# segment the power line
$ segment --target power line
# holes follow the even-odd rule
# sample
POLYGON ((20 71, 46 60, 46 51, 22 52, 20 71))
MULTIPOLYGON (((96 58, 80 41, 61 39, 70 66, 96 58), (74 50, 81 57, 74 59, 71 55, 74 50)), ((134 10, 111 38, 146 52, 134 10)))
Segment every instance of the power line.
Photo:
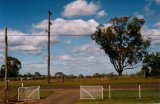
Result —
MULTIPOLYGON (((7 35, 9 38, 9 36, 13 36, 17 37, 18 36, 23 37, 24 36, 31 37, 35 36, 40 37, 38 36, 42 37, 41 36, 43 37, 44 36, 48 37, 48 35, 7 35)), ((154 39, 155 37, 159 37, 160 35, 142 35, 142 37, 146 37, 151 39, 149 40, 160 40, 160 39, 156 39, 158 38, 154 39)), ((73 35, 49 35, 52 36, 68 36, 79 37, 83 36, 84 37, 88 37, 92 35, 75 35, 71 34, 73 35)), ((0 35, 0 36, 4 36, 5 35, 0 35)))
MULTIPOLYGON (((92 36, 90 35, 72 35, 74 34, 70 35, 66 35, 62 34, 63 35, 49 35, 52 36, 92 36)), ((7 35, 10 36, 49 36, 47 35, 7 35)), ((143 36, 147 36, 145 37, 152 36, 160 36, 160 35, 141 35, 143 36)), ((5 35, 0 35, 0 36, 4 36, 5 35)))
MULTIPOLYGON (((49 35, 52 36, 92 36, 90 35, 49 35)), ((10 36, 49 36, 47 35, 7 35, 10 36)), ((5 35, 0 35, 0 36, 4 36, 5 35)))

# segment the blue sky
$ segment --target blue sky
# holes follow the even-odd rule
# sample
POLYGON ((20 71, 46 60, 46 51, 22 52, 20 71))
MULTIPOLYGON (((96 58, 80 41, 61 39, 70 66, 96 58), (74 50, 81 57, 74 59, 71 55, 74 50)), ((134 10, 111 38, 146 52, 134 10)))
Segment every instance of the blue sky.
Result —
MULTIPOLYGON (((136 16, 139 18, 144 18, 146 21, 142 30, 142 35, 152 37, 152 43, 150 51, 159 51, 160 49, 159 42, 160 44, 160 0, 80 0, 76 1, 72 0, 0 0, 0 35, 4 35, 4 28, 8 26, 8 35, 21 35, 19 36, 9 36, 9 55, 16 57, 22 62, 22 68, 20 71, 22 74, 30 72, 31 73, 38 71, 42 74, 47 74, 47 35, 45 31, 47 27, 48 10, 52 11, 53 15, 51 17, 52 22, 51 29, 51 43, 52 41, 51 50, 51 73, 53 76, 55 72, 61 71, 67 74, 79 74, 90 75, 97 72, 102 73, 107 73, 114 72, 116 73, 113 67, 108 58, 100 48, 97 44, 92 41, 89 35, 93 33, 98 25, 100 23, 109 26, 108 22, 112 17, 131 16, 136 16), (76 35, 74 36, 63 36, 65 35, 76 35), (28 35, 37 35, 35 36, 26 36, 28 35), (39 35, 46 35, 46 36, 37 36, 39 35), (78 35, 84 35, 82 36, 76 36, 78 35)), ((4 40, 3 36, 0 36, 0 65, 4 64, 3 63, 4 49, 4 40)), ((128 70, 123 73, 133 73, 133 70, 128 70)), ((140 67, 135 70, 135 71, 139 71, 140 67)))

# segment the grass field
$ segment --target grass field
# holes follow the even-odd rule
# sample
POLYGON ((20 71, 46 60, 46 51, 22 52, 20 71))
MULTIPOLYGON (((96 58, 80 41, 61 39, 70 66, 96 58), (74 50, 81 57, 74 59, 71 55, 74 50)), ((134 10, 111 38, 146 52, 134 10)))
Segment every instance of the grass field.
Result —
MULTIPOLYGON (((11 90, 13 91, 9 91, 8 94, 9 95, 8 98, 10 100, 16 101, 17 99, 18 94, 17 96, 17 90, 11 90)), ((43 99, 52 94, 53 92, 52 91, 42 90, 40 92, 40 98, 43 99)), ((5 99, 5 97, 4 94, 5 96, 4 92, 1 92, 0 95, 0 99, 5 99)))
MULTIPOLYGON (((147 78, 139 77, 124 76, 120 77, 114 77, 96 78, 85 78, 77 79, 79 78, 71 79, 65 79, 64 82, 60 79, 51 79, 51 83, 50 86, 47 82, 47 80, 24 80, 23 82, 24 86, 47 86, 46 88, 50 87, 51 89, 53 86, 57 86, 58 89, 61 86, 70 86, 71 89, 73 87, 71 86, 90 85, 105 85, 106 87, 106 89, 104 93, 104 100, 93 100, 95 101, 89 100, 82 100, 84 101, 78 100, 74 103, 77 104, 131 104, 129 103, 133 104, 140 103, 140 104, 145 103, 160 103, 160 88, 156 89, 152 88, 152 84, 157 85, 158 85, 159 88, 160 82, 160 77, 151 77, 147 78), (150 89, 144 90, 143 88, 142 93, 142 98, 140 101, 138 98, 138 85, 141 84, 146 84, 151 85, 151 87, 148 88, 150 89), (111 85, 113 89, 112 94, 111 92, 112 98, 110 99, 108 99, 108 92, 105 92, 108 90, 107 87, 109 84, 111 85), (117 86, 121 87, 118 90, 114 88, 115 86, 117 87, 117 86), (128 87, 131 87, 131 90, 128 89, 128 87), (132 88, 133 86, 134 90, 132 88)), ((17 99, 17 88, 21 86, 21 82, 20 80, 18 81, 9 81, 9 88, 14 89, 9 92, 9 99, 17 99)), ((40 93, 41 98, 44 98, 48 96, 54 92, 52 92, 46 89, 45 91, 43 90, 41 90, 41 95, 40 93)), ((1 90, 4 88, 4 82, 2 81, 0 81, 0 99, 4 99, 4 92, 3 94, 1 90)), ((143 85, 142 88, 144 87, 143 85)))
MULTIPOLYGON (((47 80, 24 80, 23 82, 24 86, 74 86, 77 85, 77 86, 82 85, 91 85, 98 84, 102 85, 113 84, 143 84, 160 83, 160 82, 159 78, 155 77, 151 78, 135 77, 125 76, 126 77, 121 76, 123 77, 113 77, 97 78, 87 78, 77 79, 79 78, 71 79, 65 79, 63 83, 61 79, 53 79, 51 80, 51 84, 49 85, 47 82, 47 80)), ((17 87, 21 86, 21 82, 20 80, 18 81, 9 81, 9 86, 14 87, 12 86, 17 87)), ((4 82, 2 81, 0 81, 0 87, 3 87, 4 86, 4 82)))
POLYGON ((156 103, 160 103, 160 90, 143 90, 142 93, 142 97, 140 100, 138 97, 138 91, 136 90, 120 90, 116 91, 117 90, 113 91, 112 91, 111 95, 111 99, 108 98, 108 93, 106 90, 104 93, 104 100, 78 100, 73 104, 142 104, 146 103, 151 104, 156 103))

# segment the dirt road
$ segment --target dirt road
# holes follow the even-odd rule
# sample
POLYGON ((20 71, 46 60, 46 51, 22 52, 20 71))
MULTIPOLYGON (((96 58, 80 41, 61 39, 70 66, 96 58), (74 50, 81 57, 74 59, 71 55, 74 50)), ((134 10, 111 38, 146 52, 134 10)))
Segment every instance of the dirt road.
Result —
POLYGON ((44 99, 40 100, 34 104, 71 104, 76 100, 79 98, 79 90, 71 89, 69 89, 65 90, 67 89, 62 90, 58 89, 56 90, 52 90, 55 92, 53 94, 44 99))

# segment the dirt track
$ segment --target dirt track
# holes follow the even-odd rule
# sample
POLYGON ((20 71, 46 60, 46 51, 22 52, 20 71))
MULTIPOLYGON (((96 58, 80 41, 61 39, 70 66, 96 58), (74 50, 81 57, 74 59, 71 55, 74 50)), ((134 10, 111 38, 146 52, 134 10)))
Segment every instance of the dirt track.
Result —
POLYGON ((40 100, 34 104, 71 104, 76 100, 79 98, 79 90, 75 90, 74 88, 74 90, 70 89, 71 90, 66 89, 68 90, 64 89, 66 90, 62 90, 56 89, 58 90, 54 90, 53 89, 54 93, 48 97, 44 99, 40 100))

